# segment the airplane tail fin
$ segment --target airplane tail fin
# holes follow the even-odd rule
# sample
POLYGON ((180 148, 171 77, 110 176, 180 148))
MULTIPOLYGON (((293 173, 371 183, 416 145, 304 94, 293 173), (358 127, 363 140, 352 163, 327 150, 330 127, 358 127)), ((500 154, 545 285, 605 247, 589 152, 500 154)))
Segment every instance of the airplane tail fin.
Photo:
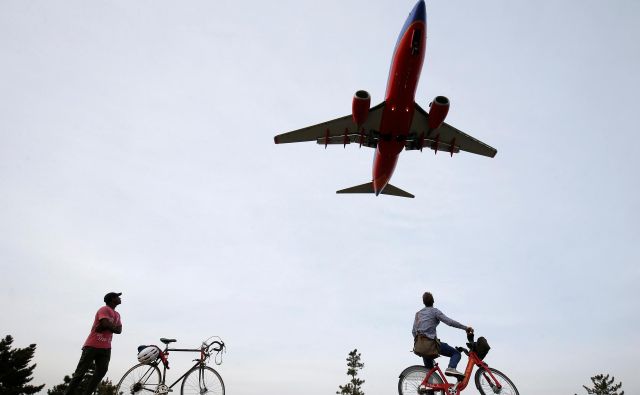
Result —
MULTIPOLYGON (((367 183, 344 189, 336 192, 338 194, 368 193, 375 193, 373 186, 373 182, 367 183)), ((381 194, 397 196, 410 198, 414 198, 415 196, 388 183, 382 191, 381 194)))

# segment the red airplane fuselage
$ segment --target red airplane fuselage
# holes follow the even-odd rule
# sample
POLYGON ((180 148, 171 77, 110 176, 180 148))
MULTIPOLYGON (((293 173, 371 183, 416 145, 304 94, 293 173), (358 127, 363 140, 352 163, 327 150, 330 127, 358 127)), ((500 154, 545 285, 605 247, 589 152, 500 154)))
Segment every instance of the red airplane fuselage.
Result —
POLYGON ((380 138, 374 155, 373 168, 373 187, 377 196, 388 183, 394 172, 400 152, 404 149, 406 138, 409 133, 414 113, 415 94, 425 56, 426 40, 426 17, 424 9, 424 2, 420 1, 412 11, 403 28, 395 48, 388 80, 384 106, 380 126, 380 138))

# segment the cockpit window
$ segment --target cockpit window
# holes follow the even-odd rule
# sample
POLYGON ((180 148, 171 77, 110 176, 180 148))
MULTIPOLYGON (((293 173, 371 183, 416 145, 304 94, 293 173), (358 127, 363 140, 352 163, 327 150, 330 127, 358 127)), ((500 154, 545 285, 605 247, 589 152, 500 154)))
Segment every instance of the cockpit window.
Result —
POLYGON ((420 47, 422 39, 422 30, 420 29, 414 29, 413 31, 411 45, 411 54, 415 56, 415 55, 419 54, 420 50, 420 47))

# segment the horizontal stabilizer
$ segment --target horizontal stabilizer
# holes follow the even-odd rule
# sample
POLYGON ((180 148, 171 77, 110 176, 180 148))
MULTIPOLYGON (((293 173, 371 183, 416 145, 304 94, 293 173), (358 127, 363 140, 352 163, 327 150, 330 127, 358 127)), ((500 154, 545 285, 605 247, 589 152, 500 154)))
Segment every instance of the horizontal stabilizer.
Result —
MULTIPOLYGON (((336 192, 338 194, 368 193, 375 193, 373 186, 373 182, 367 183, 344 189, 336 192)), ((385 188, 382 190, 381 194, 397 196, 410 198, 414 198, 415 196, 394 186, 388 183, 385 188)))
POLYGON ((367 183, 352 187, 337 191, 336 193, 339 194, 360 193, 374 193, 373 182, 368 182, 370 183, 367 183))
POLYGON ((415 196, 390 184, 387 184, 385 188, 383 189, 381 193, 383 194, 397 196, 410 198, 414 198, 415 196))

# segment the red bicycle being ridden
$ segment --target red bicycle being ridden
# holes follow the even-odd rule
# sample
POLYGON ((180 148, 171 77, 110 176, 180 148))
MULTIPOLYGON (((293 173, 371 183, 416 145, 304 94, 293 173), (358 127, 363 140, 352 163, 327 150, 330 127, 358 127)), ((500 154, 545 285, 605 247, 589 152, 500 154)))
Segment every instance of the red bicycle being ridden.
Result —
POLYGON ((464 352, 468 357, 468 362, 463 377, 457 378, 457 384, 449 383, 436 362, 431 370, 423 366, 417 365, 406 368, 399 376, 398 390, 400 395, 432 394, 437 395, 456 395, 464 390, 469 383, 474 366, 478 367, 475 376, 475 385, 482 395, 496 394, 513 395, 520 395, 512 381, 505 375, 499 371, 488 366, 483 360, 488 350, 478 350, 478 343, 474 342, 474 333, 467 334, 469 351, 462 347, 456 347, 457 351, 464 352))

